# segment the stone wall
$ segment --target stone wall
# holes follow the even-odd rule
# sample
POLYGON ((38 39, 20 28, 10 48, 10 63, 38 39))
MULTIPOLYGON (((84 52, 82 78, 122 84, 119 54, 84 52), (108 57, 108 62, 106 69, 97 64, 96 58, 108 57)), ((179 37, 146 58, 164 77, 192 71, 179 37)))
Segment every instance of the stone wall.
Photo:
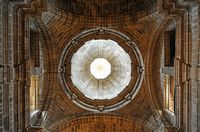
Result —
POLYGON ((15 130, 14 125, 14 113, 13 102, 14 98, 13 91, 14 86, 13 83, 14 79, 13 68, 13 43, 12 39, 13 31, 12 10, 11 4, 10 6, 8 3, 8 1, 2 0, 0 2, 0 28, 0 38, 1 48, 0 54, 1 74, 1 79, 0 77, 1 83, 1 90, 0 88, 1 94, 0 98, 1 102, 0 119, 2 124, 0 130, 5 131, 13 131, 15 130))
POLYGON ((190 112, 191 132, 199 132, 200 130, 200 114, 199 116, 200 110, 200 98, 199 100, 200 94, 200 89, 199 91, 200 86, 199 69, 199 48, 200 47, 199 42, 200 37, 199 34, 200 29, 199 24, 199 9, 197 4, 192 6, 191 6, 189 14, 190 14, 191 26, 190 24, 191 32, 191 44, 190 42, 191 48, 191 59, 190 61, 191 69, 190 73, 191 83, 190 103, 191 107, 190 112))

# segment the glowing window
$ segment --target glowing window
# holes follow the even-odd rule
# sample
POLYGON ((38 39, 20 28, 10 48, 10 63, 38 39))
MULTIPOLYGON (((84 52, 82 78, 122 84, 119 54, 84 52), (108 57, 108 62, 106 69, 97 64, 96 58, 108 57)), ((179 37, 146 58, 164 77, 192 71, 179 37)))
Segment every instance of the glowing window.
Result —
POLYGON ((102 58, 98 58, 96 59, 91 63, 90 67, 90 71, 93 76, 97 79, 104 79, 110 75, 111 71, 111 66, 110 64, 106 59, 102 58))

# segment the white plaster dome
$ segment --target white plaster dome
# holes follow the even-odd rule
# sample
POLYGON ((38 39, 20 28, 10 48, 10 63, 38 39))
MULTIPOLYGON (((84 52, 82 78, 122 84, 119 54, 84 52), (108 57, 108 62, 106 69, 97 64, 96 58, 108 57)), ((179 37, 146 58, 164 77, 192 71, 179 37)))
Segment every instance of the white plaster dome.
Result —
POLYGON ((71 63, 71 78, 73 83, 79 90, 81 92, 87 97, 91 99, 111 99, 118 96, 118 94, 122 92, 128 85, 131 79, 131 61, 130 57, 125 51, 125 50, 120 47, 116 42, 112 40, 101 39, 98 39, 94 40, 90 40, 86 42, 83 46, 79 48, 77 52, 72 56, 71 63))

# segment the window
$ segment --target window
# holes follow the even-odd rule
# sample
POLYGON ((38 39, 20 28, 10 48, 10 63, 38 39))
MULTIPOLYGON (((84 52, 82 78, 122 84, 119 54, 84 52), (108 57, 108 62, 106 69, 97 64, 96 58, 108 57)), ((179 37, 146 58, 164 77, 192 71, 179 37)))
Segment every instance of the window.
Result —
POLYGON ((35 67, 39 67, 40 66, 39 57, 40 53, 39 52, 39 31, 38 31, 35 29, 31 29, 30 32, 30 48, 31 62, 31 66, 35 67))
POLYGON ((175 88, 174 81, 175 83, 174 74, 174 65, 175 51, 176 31, 174 28, 173 30, 167 31, 166 31, 164 35, 165 39, 164 50, 165 48, 165 69, 168 69, 166 70, 165 71, 164 79, 165 78, 164 82, 165 92, 165 103, 166 109, 174 113, 175 111, 175 88))
POLYGON ((175 33, 175 29, 173 29, 173 30, 165 32, 165 37, 164 35, 165 39, 165 46, 164 44, 165 48, 165 66, 169 67, 173 67, 174 66, 175 50, 175 37, 176 37, 175 33))
POLYGON ((171 111, 172 112, 174 112, 175 104, 174 105, 175 101, 175 96, 174 81, 174 77, 169 75, 165 75, 165 101, 166 105, 165 103, 166 109, 167 109, 171 111))
POLYGON ((30 67, 31 65, 30 70, 31 68, 30 83, 29 97, 30 103, 30 114, 32 115, 38 111, 39 107, 39 101, 40 91, 42 86, 41 82, 42 78, 42 70, 40 62, 40 54, 41 56, 40 47, 40 32, 34 24, 33 23, 30 29, 30 61, 31 59, 30 67))
POLYGON ((39 99, 38 101, 39 97, 39 93, 40 81, 40 76, 38 75, 31 75, 31 80, 30 95, 30 113, 35 112, 33 111, 37 110, 39 105, 38 106, 39 99))

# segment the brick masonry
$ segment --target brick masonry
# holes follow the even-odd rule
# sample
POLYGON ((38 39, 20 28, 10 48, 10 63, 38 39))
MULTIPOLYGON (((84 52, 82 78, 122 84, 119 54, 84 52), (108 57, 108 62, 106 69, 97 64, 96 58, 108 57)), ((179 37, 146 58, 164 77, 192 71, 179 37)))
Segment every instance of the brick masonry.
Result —
POLYGON ((131 131, 142 131, 147 132, 152 130, 157 131, 163 131, 163 126, 168 131, 173 131, 198 132, 200 129, 200 92, 199 87, 200 83, 199 56, 199 4, 183 0, 180 2, 176 2, 165 0, 157 0, 157 7, 146 13, 138 13, 123 17, 123 22, 116 18, 103 19, 99 18, 92 19, 82 16, 77 17, 65 11, 47 5, 47 1, 39 0, 29 3, 29 1, 23 1, 21 5, 15 1, 0 0, 0 131, 20 132, 28 130, 31 131, 42 131, 40 127, 30 127, 29 99, 29 95, 31 63, 29 54, 30 42, 28 35, 30 26, 28 24, 30 19, 34 21, 40 30, 41 43, 40 52, 36 53, 43 53, 39 60, 44 70, 44 77, 43 86, 41 86, 42 92, 39 110, 43 114, 39 114, 38 119, 35 124, 44 127, 46 131, 57 131, 62 128, 66 131, 79 131, 83 130, 90 131, 99 131, 103 130, 107 131, 111 131, 115 129, 131 131), (60 85, 57 77, 59 57, 66 43, 74 36, 80 32, 98 26, 113 28, 127 34, 138 46, 144 58, 145 64, 145 78, 142 87, 135 98, 131 102, 128 106, 113 112, 117 115, 112 118, 109 116, 97 116, 93 112, 91 117, 83 118, 79 118, 78 116, 89 112, 80 108, 67 98, 60 85), (160 72, 160 68, 164 66, 163 48, 157 45, 164 39, 160 35, 167 26, 167 22, 175 17, 177 24, 177 39, 175 69, 176 88, 178 92, 176 97, 177 105, 175 116, 176 118, 175 122, 168 120, 163 115, 164 104, 163 99, 163 76, 160 72), (122 115, 131 119, 128 121, 123 118, 117 118, 122 115), (118 125, 116 122, 121 122, 121 127, 113 127, 118 125), (74 121, 76 125, 67 126, 74 121), (99 123, 93 122, 94 118, 99 123), (156 8, 158 12, 154 12, 156 8), (127 122, 131 124, 127 126, 127 122))

